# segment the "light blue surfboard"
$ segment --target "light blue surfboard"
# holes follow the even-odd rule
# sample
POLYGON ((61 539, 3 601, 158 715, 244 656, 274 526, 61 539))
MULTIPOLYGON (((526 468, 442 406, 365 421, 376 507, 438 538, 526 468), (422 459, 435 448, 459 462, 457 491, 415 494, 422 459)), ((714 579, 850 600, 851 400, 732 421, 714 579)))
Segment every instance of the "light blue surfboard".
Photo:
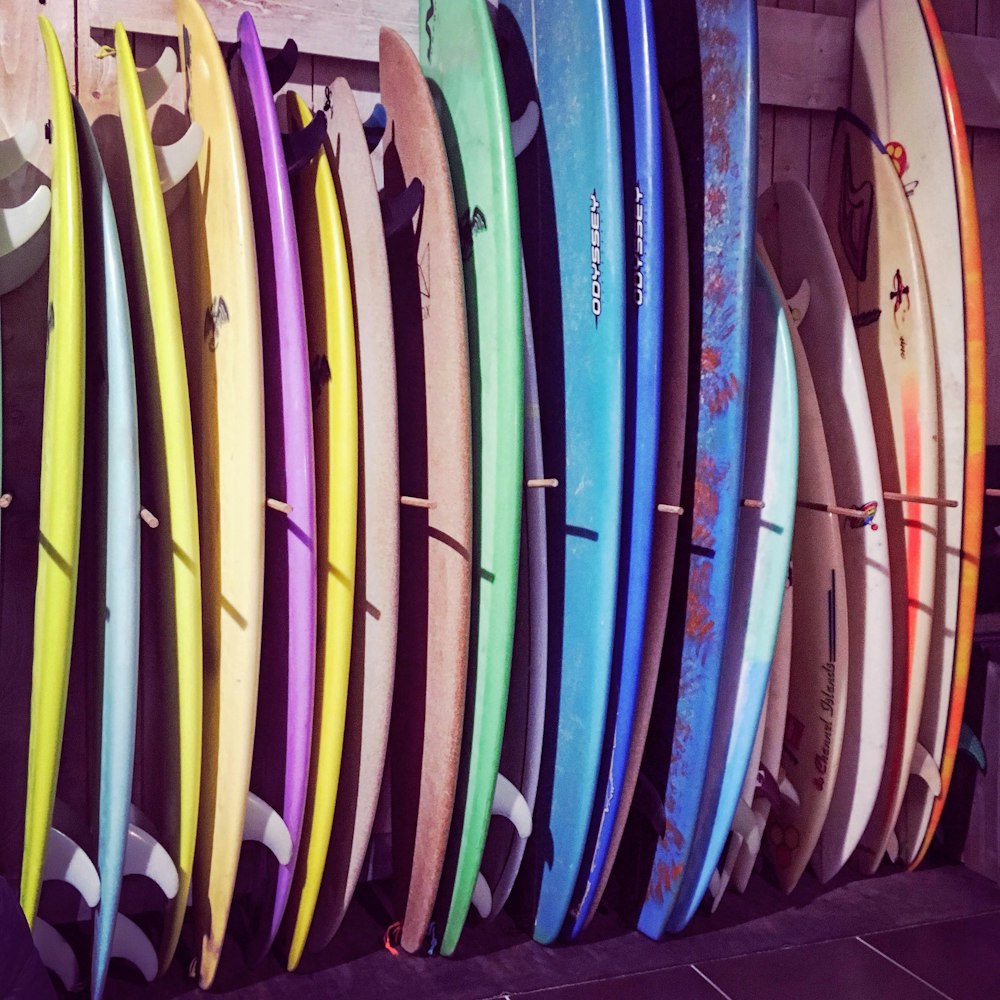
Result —
POLYGON ((663 337, 664 199, 658 76, 651 0, 627 0, 612 7, 612 21, 619 88, 626 223, 626 264, 630 282, 626 307, 625 446, 621 548, 616 631, 605 743, 586 859, 568 937, 575 937, 583 930, 596 903, 601 873, 615 859, 611 856, 617 814, 631 805, 622 795, 632 739, 641 670, 658 668, 658 663, 642 662, 650 570, 660 421, 661 347, 663 337))
POLYGON ((666 929, 677 933, 687 925, 705 894, 731 827, 760 720, 773 658, 791 550, 798 476, 798 407, 794 356, 781 293, 759 257, 756 264, 751 319, 751 362, 747 400, 747 435, 743 475, 743 496, 763 500, 763 510, 748 508, 741 513, 727 639, 706 780, 694 839, 676 902, 666 929))
POLYGON ((105 986, 120 895, 129 822, 135 741, 139 637, 140 506, 137 407, 131 325, 118 229, 104 167, 90 126, 80 104, 73 100, 80 159, 87 290, 87 436, 84 496, 99 509, 93 524, 102 537, 96 547, 100 585, 93 620, 87 625, 96 634, 95 655, 103 666, 101 690, 100 768, 97 865, 101 881, 101 895, 95 918, 91 980, 91 994, 99 1000, 105 986))
POLYGON ((512 117, 520 117, 530 100, 538 100, 541 116, 540 132, 517 161, 522 234, 533 326, 537 334, 539 386, 547 473, 560 482, 547 498, 550 645, 547 714, 533 838, 538 897, 534 937, 550 944, 561 932, 575 889, 591 817, 603 738, 611 666, 617 590, 622 487, 625 296, 626 291, 624 197, 621 172, 618 103, 610 20, 605 0, 503 0, 498 13, 497 29, 512 117))
POLYGON ((691 481, 681 496, 685 514, 674 581, 687 579, 669 616, 653 723, 642 765, 647 779, 661 795, 662 806, 638 928, 650 937, 660 938, 673 908, 690 852, 707 771, 712 727, 725 645, 741 495, 755 219, 757 136, 757 33, 755 0, 736 0, 724 5, 706 0, 681 0, 656 25, 661 78, 677 132, 682 165, 689 230, 692 302, 702 302, 702 311, 692 310, 692 356, 701 359, 691 481))

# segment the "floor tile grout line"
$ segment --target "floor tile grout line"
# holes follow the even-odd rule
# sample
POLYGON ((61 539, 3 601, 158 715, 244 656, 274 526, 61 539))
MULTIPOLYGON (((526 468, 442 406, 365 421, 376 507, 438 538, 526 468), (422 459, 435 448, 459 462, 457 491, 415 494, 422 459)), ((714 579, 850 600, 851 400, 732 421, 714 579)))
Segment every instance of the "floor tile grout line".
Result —
POLYGON ((689 966, 692 969, 719 994, 726 1000, 732 1000, 732 998, 724 991, 701 970, 695 965, 693 964, 689 966))
POLYGON ((887 955, 879 949, 859 936, 855 939, 888 962, 900 969, 935 993, 947 1000, 954 1000, 954 999, 899 962, 887 955))

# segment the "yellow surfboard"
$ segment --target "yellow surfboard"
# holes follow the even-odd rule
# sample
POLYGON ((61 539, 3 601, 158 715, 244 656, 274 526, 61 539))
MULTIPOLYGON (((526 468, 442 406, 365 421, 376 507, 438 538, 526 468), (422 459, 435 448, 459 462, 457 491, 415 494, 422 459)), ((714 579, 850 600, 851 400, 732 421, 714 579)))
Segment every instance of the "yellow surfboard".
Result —
POLYGON ((141 803, 161 825, 161 836, 177 867, 180 888, 169 905, 160 952, 161 970, 171 963, 188 900, 198 820, 202 748, 202 612, 199 531, 190 401, 177 290, 160 178, 141 87, 125 27, 119 22, 115 29, 120 110, 134 206, 134 237, 129 272, 139 407, 141 487, 143 504, 159 519, 159 526, 142 532, 143 600, 141 623, 140 728, 154 729, 159 737, 157 759, 144 761, 144 775, 158 787, 149 790, 141 803))
MULTIPOLYGON (((325 145, 292 181, 306 309, 312 382, 316 481, 317 605, 317 654, 312 755, 302 838, 290 901, 285 914, 289 970, 297 967, 311 925, 327 857, 338 785, 351 654, 358 495, 358 403, 354 321, 350 275, 339 204, 325 145)), ((288 102, 288 119, 293 128, 305 127, 313 118, 305 103, 295 94, 288 102)))
POLYGON ((194 281, 192 300, 182 304, 198 471, 204 658, 204 719, 201 800, 194 900, 202 912, 228 910, 231 900, 215 898, 209 872, 223 868, 236 875, 247 801, 260 663, 263 592, 265 494, 263 381, 260 304, 257 286, 257 261, 245 158, 226 67, 213 30, 197 0, 179 0, 176 5, 180 58, 185 73, 188 115, 204 130, 205 142, 188 182, 194 281))
POLYGON ((49 19, 39 18, 46 53, 51 91, 52 161, 48 319, 41 456, 38 564, 35 603, 29 750, 20 900, 30 925, 37 914, 46 844, 52 816, 65 718, 76 594, 82 493, 85 348, 83 225, 78 151, 70 90, 59 42, 49 19))

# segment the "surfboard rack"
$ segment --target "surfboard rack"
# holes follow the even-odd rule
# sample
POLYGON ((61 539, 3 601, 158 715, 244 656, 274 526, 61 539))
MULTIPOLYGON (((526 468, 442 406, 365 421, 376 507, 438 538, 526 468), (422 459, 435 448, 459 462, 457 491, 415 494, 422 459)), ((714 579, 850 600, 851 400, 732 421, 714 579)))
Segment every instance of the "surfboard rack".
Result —
POLYGON ((33 120, 23 124, 20 129, 7 139, 0 140, 0 180, 7 178, 21 168, 25 163, 29 155, 38 144, 40 132, 38 125, 33 120))
POLYGON ((557 488, 559 484, 558 478, 537 478, 527 480, 526 485, 529 488, 557 488))
POLYGON ((196 163, 204 141, 204 132, 198 123, 192 122, 182 137, 172 144, 153 147, 160 179, 161 191, 166 194, 186 178, 196 163))
POLYGON ((73 993, 82 991, 84 987, 81 976, 79 964, 71 946, 51 925, 36 915, 32 927, 32 937, 44 966, 57 976, 67 992, 73 993))
POLYGON ((0 495, 0 509, 7 509, 11 505, 13 498, 9 492, 6 492, 0 495))
POLYGON ((288 172, 293 175, 305 167, 319 151, 327 136, 327 119, 324 111, 317 111, 310 121, 303 127, 282 135, 282 142, 288 172))
POLYGON ((987 488, 985 491, 985 496, 992 498, 1000 497, 1000 488, 987 488))
POLYGON ((430 510, 434 510, 437 506, 436 502, 428 499, 412 497, 413 496, 400 496, 400 505, 430 510))
POLYGON ((51 189, 46 185, 41 185, 27 201, 16 207, 0 210, 0 295, 5 294, 24 284, 36 272, 47 257, 49 249, 48 224, 51 205, 51 189))
POLYGON ((153 66, 137 70, 145 107, 148 109, 157 103, 165 94, 177 73, 178 65, 177 53, 173 48, 166 46, 153 66))
POLYGON ((159 519, 146 508, 141 506, 139 513, 140 518, 147 526, 154 529, 159 527, 159 519))
POLYGON ((657 512, 680 516, 684 515, 684 507, 679 505, 675 505, 663 503, 657 503, 656 508, 657 512))
POLYGON ((833 504, 829 504, 804 500, 796 500, 796 507, 834 515, 852 520, 864 520, 866 516, 864 509, 843 507, 833 504))
POLYGON ((763 500, 752 498, 743 498, 740 504, 745 508, 760 510, 765 509, 765 503, 763 500))
POLYGON ((243 841, 254 841, 264 844, 282 866, 290 862, 292 854, 292 840, 291 835, 283 819, 274 809, 253 793, 249 792, 247 798, 247 806, 243 834, 243 841))
POLYGON ((958 501, 953 499, 946 499, 912 494, 908 494, 893 492, 883 492, 884 499, 888 501, 914 503, 946 508, 954 508, 958 506, 958 501))
POLYGON ((266 507, 275 511, 289 515, 293 512, 293 506, 287 502, 271 498, 266 498, 266 507))

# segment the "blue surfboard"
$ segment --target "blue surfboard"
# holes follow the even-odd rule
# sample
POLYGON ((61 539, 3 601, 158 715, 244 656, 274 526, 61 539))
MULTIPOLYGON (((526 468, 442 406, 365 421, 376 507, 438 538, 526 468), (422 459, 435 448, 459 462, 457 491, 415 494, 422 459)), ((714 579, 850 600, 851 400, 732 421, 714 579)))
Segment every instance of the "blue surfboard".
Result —
POLYGON ((541 123, 538 135, 517 161, 523 245, 534 329, 538 332, 538 372, 546 467, 560 484, 547 498, 550 643, 547 712, 533 839, 538 902, 533 936, 546 944, 560 934, 572 899, 589 828, 603 739, 615 625, 622 490, 625 302, 625 232, 618 105, 610 20, 605 0, 504 0, 499 10, 497 29, 512 116, 519 117, 531 99, 539 101, 541 123))
MULTIPOLYGON (((626 225, 626 264, 631 281, 626 306, 625 429, 622 526, 617 618, 605 742, 587 852, 568 937, 575 937, 583 930, 598 899, 601 872, 614 861, 612 854, 616 816, 631 803, 623 797, 641 674, 651 556, 659 434, 663 324, 663 236, 664 208, 659 87, 651 0, 630 0, 612 7, 612 21, 619 90, 626 225)), ((646 662, 646 669, 655 669, 659 664, 646 662)))
POLYGON ((741 515, 727 639, 708 768, 694 839, 677 899, 666 929, 676 933, 687 925, 705 894, 732 825, 762 711, 773 658, 791 550, 798 476, 798 410, 795 363, 783 297, 763 262, 757 258, 751 320, 751 363, 747 404, 748 428, 744 465, 743 495, 763 500, 764 510, 745 509, 741 515))
POLYGON ((644 756, 645 779, 662 795, 662 815, 652 848, 648 879, 637 927, 650 937, 660 938, 675 902, 692 843, 705 780, 726 634, 741 496, 755 218, 757 137, 757 33, 755 0, 739 0, 723 5, 705 0, 682 0, 657 22, 658 53, 664 89, 676 128, 682 164, 688 221, 692 302, 702 302, 701 310, 692 310, 692 359, 701 358, 696 411, 688 426, 697 429, 689 459, 692 471, 681 500, 686 513, 675 568, 676 600, 670 610, 652 727, 644 756))
POLYGON ((87 413, 84 493, 87 543, 95 555, 88 587, 97 584, 93 599, 85 593, 88 631, 97 637, 93 647, 101 663, 101 718, 97 861, 102 894, 95 918, 91 980, 91 995, 100 999, 105 986, 121 890, 130 812, 135 741, 139 644, 140 509, 137 404, 131 325, 119 236, 107 178, 93 133, 80 104, 73 100, 80 161, 87 282, 87 413))

